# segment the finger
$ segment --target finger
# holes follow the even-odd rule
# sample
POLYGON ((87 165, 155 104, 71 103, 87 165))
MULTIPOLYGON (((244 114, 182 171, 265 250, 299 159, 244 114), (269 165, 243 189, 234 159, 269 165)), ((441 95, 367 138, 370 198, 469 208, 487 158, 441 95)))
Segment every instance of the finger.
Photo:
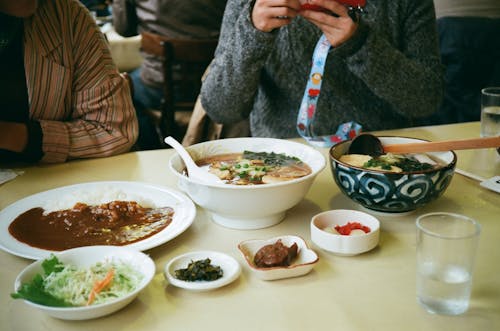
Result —
POLYGON ((284 0, 286 1, 286 5, 285 6, 297 12, 301 10, 300 9, 301 5, 299 0, 284 0))
POLYGON ((309 11, 310 10, 300 13, 303 17, 312 22, 313 21, 321 24, 327 26, 335 27, 339 27, 345 25, 345 20, 350 19, 348 16, 344 17, 333 15, 329 12, 309 11))
POLYGON ((294 10, 290 10, 292 9, 281 7, 277 7, 279 8, 268 8, 265 14, 265 17, 269 20, 286 20, 290 22, 293 18, 294 18, 299 14, 294 10))
MULTIPOLYGON (((269 32, 277 28, 281 27, 290 23, 293 18, 280 11, 269 11, 262 15, 255 16, 252 20, 255 27, 260 30, 265 32, 269 32)), ((294 14, 289 14, 292 15, 294 14)))
MULTIPOLYGON (((254 11, 258 11, 258 16, 269 18, 278 17, 286 17, 293 18, 297 16, 298 12, 296 8, 287 6, 288 2, 284 1, 272 2, 266 0, 259 3, 256 3, 254 7, 254 11)), ((289 5, 297 6, 293 0, 289 5)))
POLYGON ((258 6, 268 8, 289 8, 290 10, 297 11, 300 9, 300 4, 299 0, 257 0, 254 6, 258 6))
POLYGON ((342 16, 347 17, 348 15, 348 8, 340 3, 336 1, 328 0, 309 0, 309 3, 315 5, 322 7, 335 14, 339 16, 342 16))
POLYGON ((298 0, 267 0, 265 1, 269 1, 269 6, 272 7, 287 7, 291 9, 296 11, 300 10, 300 1, 298 0))

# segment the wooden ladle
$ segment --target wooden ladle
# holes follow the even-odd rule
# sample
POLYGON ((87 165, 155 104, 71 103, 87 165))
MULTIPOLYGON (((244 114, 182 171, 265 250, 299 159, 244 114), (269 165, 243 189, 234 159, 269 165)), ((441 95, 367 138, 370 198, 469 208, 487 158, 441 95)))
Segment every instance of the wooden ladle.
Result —
POLYGON ((398 154, 432 152, 455 150, 493 148, 500 148, 500 136, 457 140, 425 142, 398 144, 382 145, 381 141, 374 135, 364 133, 355 137, 351 143, 348 152, 350 154, 360 154, 369 155, 374 157, 388 153, 396 153, 398 154))

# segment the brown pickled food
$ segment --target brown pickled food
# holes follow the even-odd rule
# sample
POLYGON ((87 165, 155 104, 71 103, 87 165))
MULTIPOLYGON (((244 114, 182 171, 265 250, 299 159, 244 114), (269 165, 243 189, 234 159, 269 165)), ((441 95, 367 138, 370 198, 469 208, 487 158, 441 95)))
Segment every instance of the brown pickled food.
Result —
POLYGON ((278 267, 283 266, 285 267, 290 265, 297 255, 298 249, 297 243, 294 243, 289 247, 283 244, 281 240, 277 240, 274 244, 265 245, 257 251, 254 258, 254 262, 257 267, 263 268, 278 267))
POLYGON ((88 205, 84 203, 77 203, 73 208, 44 213, 44 209, 39 207, 33 208, 19 215, 9 226, 9 233, 18 240, 30 246, 48 250, 59 251, 76 247, 96 245, 115 245, 122 246, 143 240, 163 230, 171 223, 174 212, 173 208, 167 207, 155 209, 143 207, 134 201, 111 201, 111 202, 98 205, 88 205))

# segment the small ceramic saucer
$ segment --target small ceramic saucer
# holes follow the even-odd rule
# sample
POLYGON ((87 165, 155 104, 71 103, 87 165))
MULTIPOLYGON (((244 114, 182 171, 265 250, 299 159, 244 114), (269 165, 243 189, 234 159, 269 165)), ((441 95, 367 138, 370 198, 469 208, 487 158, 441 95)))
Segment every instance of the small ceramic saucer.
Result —
POLYGON ((174 258, 166 264, 164 271, 164 275, 168 282, 174 286, 194 291, 205 291, 210 290, 224 286, 232 282, 238 278, 241 272, 241 268, 238 262, 232 257, 224 253, 213 251, 197 251, 184 254, 174 258), (209 281, 186 281, 175 278, 175 270, 186 268, 189 263, 199 260, 205 260, 203 259, 210 258, 212 265, 221 267, 223 271, 223 276, 217 280, 209 281))

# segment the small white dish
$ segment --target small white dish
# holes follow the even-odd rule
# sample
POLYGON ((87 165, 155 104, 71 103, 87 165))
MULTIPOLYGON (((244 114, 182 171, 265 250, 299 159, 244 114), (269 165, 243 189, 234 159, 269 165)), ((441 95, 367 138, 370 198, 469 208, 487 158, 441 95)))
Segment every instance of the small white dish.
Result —
POLYGON ((348 256, 352 256, 366 252, 376 247, 379 241, 380 227, 380 223, 377 218, 369 214, 355 210, 351 210, 337 209, 319 213, 312 218, 310 226, 311 232, 311 240, 319 247, 325 250, 339 255, 348 256), (324 229, 331 229, 338 225, 343 226, 349 222, 358 222, 370 228, 370 232, 357 235, 343 235, 327 231, 324 229))
MULTIPOLYGON (((142 280, 132 292, 108 302, 93 305, 78 307, 57 307, 47 306, 29 301, 23 300, 28 305, 36 308, 53 317, 65 320, 86 320, 101 317, 117 311, 129 304, 150 282, 154 276, 156 268, 152 259, 144 253, 122 246, 86 246, 72 249, 53 254, 62 262, 80 267, 88 267, 105 260, 110 259, 116 259, 124 262, 132 266, 143 274, 142 280)), ((42 263, 45 259, 40 259, 26 267, 18 276, 15 281, 14 291, 18 290, 22 284, 30 282, 36 274, 43 274, 42 263)))
POLYGON ((249 240, 241 242, 238 246, 252 272, 259 278, 263 280, 274 280, 302 276, 310 272, 319 259, 318 255, 313 250, 309 248, 305 241, 300 236, 286 235, 263 240, 249 240), (280 239, 283 244, 289 247, 296 243, 298 247, 297 257, 292 262, 291 266, 279 267, 261 268, 256 266, 254 262, 255 255, 263 246, 276 243, 280 239))
POLYGON ((241 272, 241 268, 238 262, 232 257, 224 253, 213 251, 197 251, 184 254, 174 258, 166 264, 164 271, 164 275, 168 282, 174 286, 194 291, 205 291, 210 290, 224 286, 232 282, 238 278, 241 272), (220 266, 223 271, 223 276, 217 280, 211 281, 185 281, 175 278, 175 270, 186 268, 191 261, 203 260, 207 258, 211 259, 211 265, 220 266))

